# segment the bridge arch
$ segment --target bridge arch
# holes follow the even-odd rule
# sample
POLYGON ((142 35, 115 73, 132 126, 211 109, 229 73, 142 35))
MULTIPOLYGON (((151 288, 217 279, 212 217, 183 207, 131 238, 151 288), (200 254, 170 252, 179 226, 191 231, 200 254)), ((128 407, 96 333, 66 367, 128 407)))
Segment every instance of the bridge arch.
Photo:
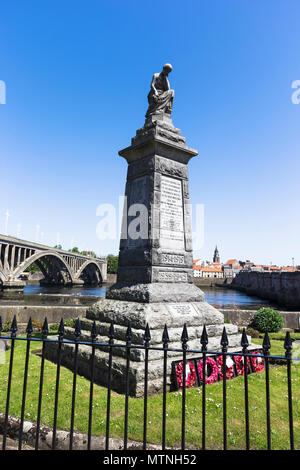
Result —
POLYGON ((0 284, 6 281, 7 279, 7 278, 4 272, 0 269, 0 284))
MULTIPOLYGON (((13 271, 12 276, 15 280, 32 264, 38 261, 45 261, 48 265, 52 264, 56 268, 57 272, 60 271, 60 274, 63 278, 63 270, 67 274, 68 282, 73 283, 74 279, 74 276, 70 268, 62 256, 58 253, 54 251, 51 250, 47 251, 37 252, 28 258, 20 265, 13 271)), ((43 273, 44 275, 46 272, 46 268, 43 273)))
POLYGON ((80 268, 77 272, 74 279, 78 280, 83 278, 83 280, 88 282, 92 284, 98 284, 96 285, 102 284, 103 280, 103 276, 99 265, 96 261, 92 260, 87 260, 80 268))

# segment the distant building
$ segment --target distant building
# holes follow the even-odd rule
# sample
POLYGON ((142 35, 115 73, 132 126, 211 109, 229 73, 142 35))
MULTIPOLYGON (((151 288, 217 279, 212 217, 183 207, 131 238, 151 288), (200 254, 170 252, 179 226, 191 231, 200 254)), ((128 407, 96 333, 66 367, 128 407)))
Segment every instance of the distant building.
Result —
POLYGON ((203 267, 202 270, 202 277, 205 278, 223 278, 224 276, 224 274, 222 268, 210 266, 208 267, 203 267))
POLYGON ((263 272, 263 270, 264 270, 262 265, 258 265, 254 264, 255 265, 251 266, 250 270, 256 272, 263 272))
POLYGON ((202 259, 197 259, 193 261, 193 265, 196 266, 201 266, 202 265, 201 260, 202 259))
POLYGON ((232 270, 232 266, 227 264, 224 264, 223 267, 223 273, 225 278, 231 278, 233 277, 232 270))
POLYGON ((223 265, 224 277, 235 277, 242 269, 242 267, 237 259, 230 259, 223 265))
POLYGON ((205 266, 206 262, 203 262, 201 266, 201 263, 198 262, 201 260, 195 260, 193 265, 193 269, 194 277, 197 278, 222 278, 225 276, 224 275, 221 263, 211 263, 207 266, 205 266))
POLYGON ((299 270, 298 268, 300 267, 296 266, 298 267, 286 266, 282 266, 281 268, 281 272, 295 272, 299 270))
POLYGON ((217 246, 216 246, 213 257, 213 263, 218 263, 219 265, 220 261, 220 257, 219 252, 217 246))
POLYGON ((203 269, 201 265, 198 265, 194 264, 193 266, 193 270, 194 276, 195 278, 202 277, 202 269, 203 269))

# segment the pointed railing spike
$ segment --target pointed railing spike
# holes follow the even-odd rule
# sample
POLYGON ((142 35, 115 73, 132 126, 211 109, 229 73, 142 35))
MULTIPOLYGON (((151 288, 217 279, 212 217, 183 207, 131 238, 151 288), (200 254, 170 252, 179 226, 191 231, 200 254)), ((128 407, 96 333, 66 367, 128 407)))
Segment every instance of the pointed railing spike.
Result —
POLYGON ((284 345, 285 351, 286 349, 286 354, 285 354, 287 358, 291 358, 291 352, 293 347, 292 343, 293 341, 291 337, 289 332, 287 332, 285 338, 284 345))
POLYGON ((18 329, 17 324, 16 315, 14 315, 11 327, 11 337, 15 337, 16 335, 16 333, 18 329))
POLYGON ((42 336, 44 339, 47 338, 49 332, 48 323, 47 317, 45 317, 44 323, 42 329, 42 336))
POLYGON ((244 328, 242 333, 241 344, 241 345, 243 349, 247 349, 248 345, 249 347, 249 342, 247 336, 245 328, 244 328))
POLYGON ((110 339, 114 339, 115 335, 115 328, 113 322, 111 322, 109 329, 109 333, 108 335, 110 339))
POLYGON ((206 326, 204 323, 202 333, 201 335, 200 342, 202 346, 202 350, 206 350, 206 349, 208 342, 208 336, 206 326))
POLYGON ((269 351, 271 347, 269 336, 267 331, 264 336, 263 342, 262 347, 263 345, 263 353, 266 355, 270 354, 269 353, 269 351))
POLYGON ((187 347, 187 342, 189 338, 188 337, 188 333, 187 328, 185 323, 184 325, 181 338, 182 346, 183 349, 186 349, 187 347))
POLYGON ((81 333, 81 327, 80 320, 78 317, 75 322, 75 330, 74 332, 75 338, 77 341, 80 337, 81 333))
POLYGON ((96 322, 94 319, 93 324, 91 330, 91 336, 93 343, 96 339, 97 335, 97 329, 96 322))
POLYGON ((126 341, 127 343, 131 343, 132 339, 132 331, 130 322, 129 322, 126 333, 126 341))
POLYGON ((224 350, 225 349, 226 349, 229 343, 227 334, 225 326, 224 326, 221 339, 221 344, 224 350))
POLYGON ((62 340, 64 335, 65 330, 64 327, 64 323, 63 318, 62 318, 59 325, 58 332, 58 336, 60 340, 62 340))
POLYGON ((144 335, 144 341, 146 346, 150 346, 149 345, 151 339, 151 337, 149 325, 147 322, 144 335))
POLYGON ((165 324, 162 337, 162 342, 166 345, 168 344, 169 340, 168 329, 166 324, 165 324))
POLYGON ((115 337, 114 325, 112 321, 109 328, 109 335, 108 333, 109 339, 109 344, 111 347, 114 343, 114 335, 115 337))
POLYGON ((33 331, 33 329, 32 320, 30 316, 26 329, 27 337, 30 337, 33 331))

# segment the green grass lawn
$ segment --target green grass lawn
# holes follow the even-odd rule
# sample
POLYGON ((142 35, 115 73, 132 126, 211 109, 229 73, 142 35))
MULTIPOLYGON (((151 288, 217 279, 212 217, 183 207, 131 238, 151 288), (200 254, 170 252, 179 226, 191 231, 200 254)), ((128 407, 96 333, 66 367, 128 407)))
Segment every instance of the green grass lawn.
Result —
MULTIPOLYGON (((270 370, 272 449, 289 449, 289 432, 286 367, 271 365, 270 370)), ((253 449, 266 449, 266 439, 265 377, 264 372, 249 375, 250 442, 253 449)), ((228 440, 228 447, 232 449, 243 449, 245 445, 244 377, 239 377, 228 382, 227 392, 228 440)), ((206 403, 207 407, 206 424, 207 447, 213 449, 222 449, 222 439, 223 407, 222 400, 222 382, 206 386, 206 403)), ((201 448, 201 430, 202 388, 187 389, 186 406, 186 439, 187 447, 201 448)), ((16 341, 11 398, 10 415, 20 417, 26 343, 25 341, 16 341)), ((166 441, 168 446, 180 445, 181 433, 181 391, 167 394, 167 426, 166 441)), ((37 417, 37 409, 41 358, 35 354, 30 354, 25 420, 35 421, 37 417)), ((58 418, 57 429, 69 429, 70 419, 73 373, 62 366, 59 396, 58 418)), ((55 388, 56 365, 46 360, 42 409, 42 424, 52 426, 55 388)), ((89 399, 89 381, 78 375, 75 416, 75 429, 82 432, 87 432, 89 399)), ((162 413, 162 395, 157 395, 148 399, 148 443, 161 443, 162 413)), ((92 434, 97 435, 105 435, 106 406, 106 388, 94 385, 94 401, 92 434)), ((141 441, 143 437, 143 399, 129 398, 129 420, 128 435, 129 439, 141 441)), ((113 392, 111 404, 111 437, 123 437, 124 427, 124 396, 113 392)), ((300 449, 300 364, 292 366, 295 447, 300 449)), ((5 364, 0 364, 0 411, 5 412, 7 380, 10 352, 7 351, 5 364)), ((277 355, 284 353, 283 342, 273 341, 271 353, 277 355)), ((31 351, 35 351, 41 348, 41 342, 32 342, 31 351)), ((252 341, 260 345, 263 340, 257 339, 252 341)))

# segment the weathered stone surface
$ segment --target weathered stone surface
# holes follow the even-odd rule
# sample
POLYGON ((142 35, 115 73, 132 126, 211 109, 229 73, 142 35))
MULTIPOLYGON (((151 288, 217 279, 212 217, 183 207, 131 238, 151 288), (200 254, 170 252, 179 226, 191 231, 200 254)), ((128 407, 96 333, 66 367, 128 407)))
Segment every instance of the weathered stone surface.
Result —
MULTIPOLYGON (((139 350, 132 348, 130 352, 129 393, 133 396, 142 396, 144 392, 144 376, 145 366, 144 361, 145 357, 143 349, 139 350)), ((112 371, 112 389, 119 393, 124 393, 125 389, 126 365, 126 351, 124 347, 124 341, 116 340, 113 350, 112 371)), ((149 349, 149 363, 148 372, 149 394, 157 393, 162 391, 163 381, 163 355, 162 351, 154 350, 149 349)), ((100 385, 107 385, 108 376, 109 346, 105 341, 108 338, 101 338, 101 345, 97 346, 95 354, 94 382, 100 385)), ((91 356, 91 347, 87 345, 80 345, 78 356, 78 373, 89 379, 91 376, 90 360, 91 356)), ((181 343, 178 339, 178 334, 176 334, 174 340, 170 337, 169 348, 173 350, 168 352, 168 360, 167 383, 169 389, 171 386, 171 362, 182 358, 181 343)), ((74 344, 63 344, 61 356, 61 364, 72 370, 74 365, 74 344)), ((228 329, 229 346, 231 351, 241 350, 240 342, 242 337, 232 327, 228 329)), ((199 337, 188 341, 189 348, 198 352, 188 353, 188 358, 201 357, 199 337)), ((57 343, 50 342, 46 344, 46 357, 55 362, 57 357, 57 343)), ((216 331, 212 331, 213 336, 209 336, 208 350, 216 350, 220 349, 221 335, 215 336, 216 331)), ((83 341, 88 339, 89 333, 83 333, 83 341)), ((67 333, 67 337, 72 340, 72 334, 67 333)), ((162 336, 162 330, 158 331, 162 336)))
POLYGON ((280 305, 284 306, 289 309, 300 309, 300 271, 296 272, 266 273, 268 272, 250 272, 242 271, 233 280, 231 284, 232 288, 276 302, 280 305))
POLYGON ((174 302, 158 303, 136 303, 125 301, 117 301, 106 299, 89 308, 86 315, 88 319, 108 323, 112 322, 117 325, 128 326, 129 320, 133 328, 144 329, 148 323, 151 329, 163 328, 166 323, 168 327, 183 327, 185 322, 188 326, 198 327, 204 324, 208 325, 223 324, 223 314, 205 302, 183 303, 174 302))
MULTIPOLYGON (((109 322, 105 323, 101 321, 99 324, 98 335, 98 340, 104 341, 108 340, 110 324, 109 322)), ((220 337, 222 333, 224 325, 222 324, 213 324, 211 325, 206 325, 206 329, 209 337, 219 336, 220 337)), ((115 334, 114 337, 116 341, 126 341, 126 334, 127 326, 119 325, 115 325, 114 330, 115 334)), ((178 327, 170 326, 168 330, 171 341, 181 342, 182 326, 178 327)), ((145 330, 143 329, 134 328, 132 331, 133 336, 132 343, 143 345, 144 343, 144 336, 145 330)), ((90 338, 90 334, 94 321, 87 318, 81 318, 81 327, 83 331, 87 333, 86 339, 90 338)), ((155 330, 151 329, 151 345, 157 345, 162 343, 162 338, 161 329, 155 330)), ((188 330, 189 338, 191 340, 201 337, 203 326, 196 326, 188 330)), ((238 330, 237 326, 232 324, 226 324, 226 330, 228 335, 236 334, 238 330)), ((71 328, 66 328, 67 333, 69 331, 74 335, 74 330, 71 328)))
POLYGON ((54 323, 59 322, 61 318, 67 319, 79 317, 85 314, 87 306, 78 305, 48 305, 50 306, 42 305, 19 305, 8 304, 4 305, 0 305, 0 314, 3 322, 9 321, 10 323, 13 319, 13 316, 16 315, 18 323, 27 323, 30 316, 35 321, 43 323, 46 316, 49 323, 54 323))
POLYGON ((161 283, 145 284, 130 284, 121 282, 111 286, 106 295, 107 299, 123 300, 126 301, 155 303, 160 302, 201 302, 204 298, 203 292, 198 288, 192 284, 178 282, 170 283, 161 283))
MULTIPOLYGON (((18 441, 21 424, 20 419, 10 416, 9 415, 7 425, 7 435, 11 437, 7 439, 6 450, 18 450, 18 441)), ((25 421, 23 427, 23 441, 22 450, 34 450, 36 440, 37 428, 36 423, 25 421)), ((39 436, 39 450, 52 450, 53 429, 47 426, 41 426, 39 436)), ((69 450, 70 433, 69 432, 57 429, 56 432, 56 450, 69 450)), ((82 433, 74 432, 73 435, 73 450, 87 450, 88 436, 82 433)), ((91 436, 91 450, 105 450, 106 446, 106 436, 91 436)), ((124 439, 109 438, 109 450, 124 450, 124 439)), ((140 442, 128 440, 127 449, 130 450, 142 450, 142 445, 140 442)), ((5 420, 5 415, 0 412, 0 431, 3 432, 5 420)), ((152 450, 159 449, 162 447, 160 446, 152 444, 147 444, 147 449, 152 450)), ((3 443, 0 435, 0 445, 3 443)))

